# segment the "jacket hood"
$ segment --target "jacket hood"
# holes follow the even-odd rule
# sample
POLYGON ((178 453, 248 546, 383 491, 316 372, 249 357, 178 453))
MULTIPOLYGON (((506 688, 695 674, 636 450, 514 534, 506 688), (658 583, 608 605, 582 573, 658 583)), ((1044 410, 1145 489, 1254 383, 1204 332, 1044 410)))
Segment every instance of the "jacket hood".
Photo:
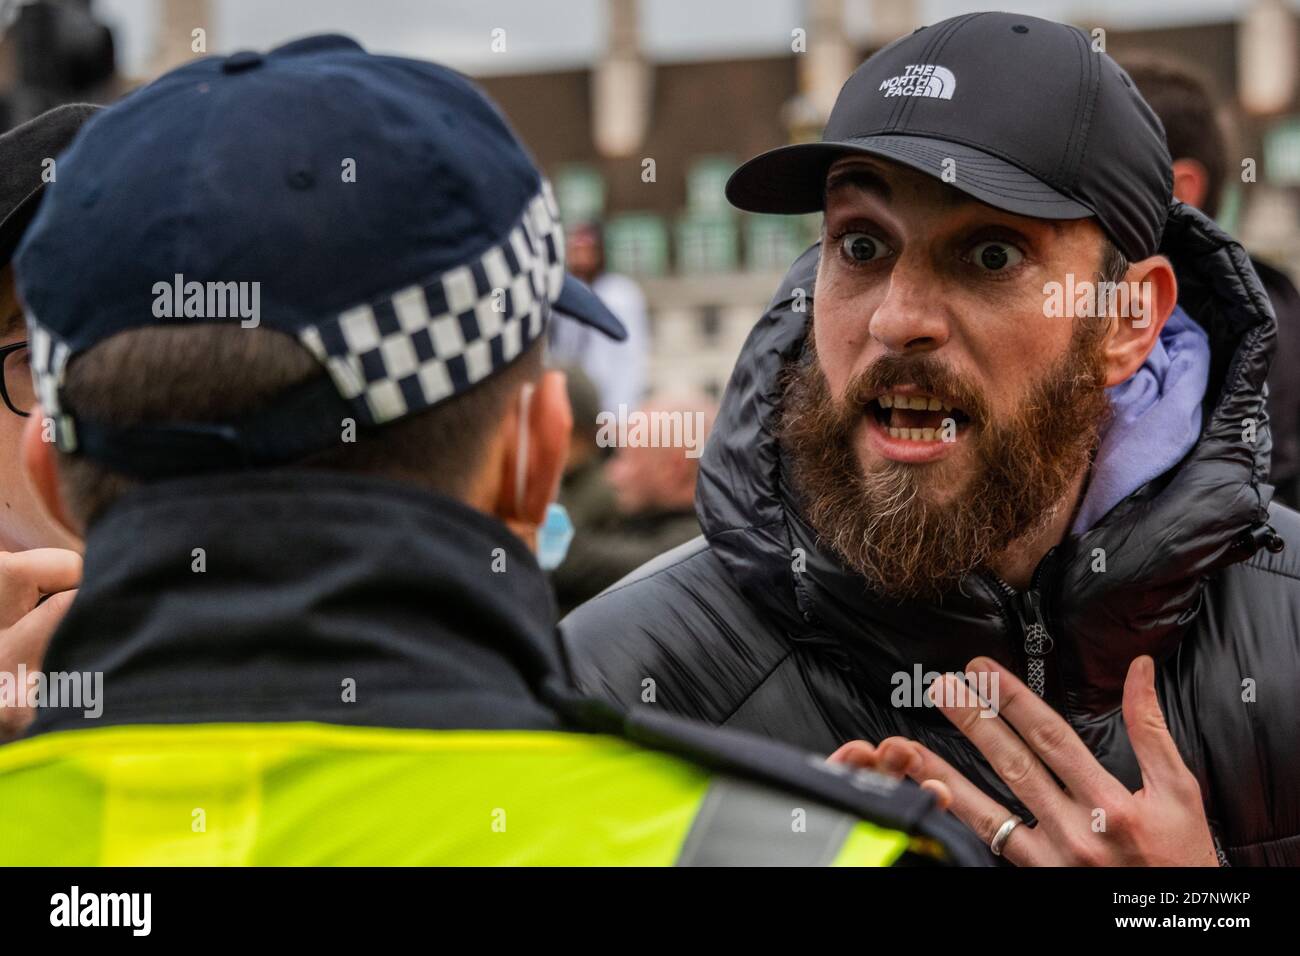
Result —
MULTIPOLYGON (((1263 391, 1275 334, 1273 311, 1244 249, 1198 210, 1174 203, 1160 251, 1172 261, 1179 282, 1179 304, 1210 336, 1211 364, 1199 440, 1179 464, 1125 498, 1085 533, 1069 535, 1043 559, 1034 578, 1055 633, 1060 663, 1053 695, 1069 715, 1085 720, 1117 709, 1123 681, 1132 658, 1148 653, 1160 660, 1172 652, 1200 608, 1206 576, 1253 555, 1271 533, 1266 524, 1272 489, 1266 484, 1271 447, 1263 391), (1249 422, 1255 422, 1254 441, 1247 440, 1249 422)), ((817 644, 859 675, 861 686, 887 688, 891 675, 920 663, 926 670, 962 670, 972 657, 983 653, 1014 667, 1020 660, 1008 600, 989 576, 974 574, 939 602, 896 602, 870 592, 864 580, 821 549, 795 503, 774 431, 780 404, 779 373, 801 350, 812 308, 817 246, 800 256, 742 349, 701 462, 696 511, 711 547, 748 598, 773 616, 792 639, 817 644), (803 549, 803 570, 795 571, 795 548, 803 549)))

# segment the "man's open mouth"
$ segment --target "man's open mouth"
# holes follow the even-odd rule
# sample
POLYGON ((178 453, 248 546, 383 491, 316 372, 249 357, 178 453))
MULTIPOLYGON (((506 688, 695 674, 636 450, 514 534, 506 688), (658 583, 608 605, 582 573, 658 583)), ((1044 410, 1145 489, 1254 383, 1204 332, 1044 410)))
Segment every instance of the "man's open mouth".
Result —
POLYGON ((886 391, 867 403, 867 409, 892 438, 925 442, 954 440, 960 431, 970 424, 970 418, 964 411, 944 398, 927 393, 908 391, 886 391))

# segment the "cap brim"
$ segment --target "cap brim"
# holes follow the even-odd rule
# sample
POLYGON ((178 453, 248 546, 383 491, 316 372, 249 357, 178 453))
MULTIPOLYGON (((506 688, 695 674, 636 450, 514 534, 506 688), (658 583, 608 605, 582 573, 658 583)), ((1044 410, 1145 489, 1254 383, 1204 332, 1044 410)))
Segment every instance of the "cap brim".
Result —
POLYGON ((735 171, 725 187, 728 200, 740 210, 762 213, 797 214, 822 211, 826 176, 833 163, 846 156, 867 155, 891 160, 927 174, 984 203, 1004 211, 1037 218, 1068 220, 1095 216, 1095 210, 1063 194, 1017 166, 972 147, 935 138, 906 135, 878 135, 842 141, 800 144, 776 148, 749 160, 735 171), (945 168, 952 171, 951 182, 943 179, 945 168))
POLYGON ((577 321, 596 329, 616 341, 624 341, 627 337, 626 329, 620 321, 588 286, 573 276, 566 273, 560 295, 554 304, 555 309, 577 321))
POLYGON ((0 267, 9 264, 27 228, 30 224, 39 206, 43 185, 35 189, 10 212, 0 224, 0 267))
POLYGON ((12 257, 39 206, 44 183, 34 172, 28 173, 22 171, 35 168, 35 158, 54 157, 63 152, 89 118, 103 108, 96 105, 78 103, 58 106, 27 121, 0 135, 0 165, 5 172, 0 178, 0 212, 4 213, 0 226, 0 263, 7 263, 12 257))

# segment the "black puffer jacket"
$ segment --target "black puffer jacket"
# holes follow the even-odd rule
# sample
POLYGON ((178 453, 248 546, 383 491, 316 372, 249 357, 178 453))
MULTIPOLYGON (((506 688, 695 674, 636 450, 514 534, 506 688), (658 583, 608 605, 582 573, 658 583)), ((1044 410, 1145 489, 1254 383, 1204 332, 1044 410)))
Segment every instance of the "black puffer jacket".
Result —
POLYGON ((816 250, 802 256, 743 349, 703 459, 696 507, 706 537, 664 554, 570 615, 562 626, 575 677, 586 689, 629 706, 646 703, 710 722, 755 731, 828 753, 846 740, 903 734, 925 743, 1006 805, 1028 816, 979 755, 935 709, 892 706, 898 673, 962 670, 975 655, 988 655, 1026 676, 1025 621, 1035 597, 1052 640, 1045 654, 1045 694, 1109 770, 1135 790, 1141 779, 1120 714, 1122 684, 1133 657, 1152 653, 1158 662, 1158 689, 1173 736, 1203 789, 1208 817, 1233 864, 1300 864, 1300 515, 1271 503, 1266 479, 1270 446, 1261 398, 1274 336, 1273 313, 1243 250, 1199 213, 1178 205, 1170 217, 1163 248, 1178 272, 1181 305, 1210 332, 1212 365, 1201 440, 1177 467, 1130 496, 1085 535, 1069 537, 1042 559, 1030 594, 1005 594, 990 577, 974 576, 940 604, 886 602, 868 593, 863 582, 822 549, 794 506, 772 424, 779 400, 778 371, 801 347, 808 315, 791 310, 791 289, 812 287, 816 250), (1242 439, 1246 419, 1258 421, 1256 442, 1242 439), (806 571, 794 571, 796 547, 807 553, 806 571), (1097 548, 1105 550, 1105 572, 1093 571, 1097 548))

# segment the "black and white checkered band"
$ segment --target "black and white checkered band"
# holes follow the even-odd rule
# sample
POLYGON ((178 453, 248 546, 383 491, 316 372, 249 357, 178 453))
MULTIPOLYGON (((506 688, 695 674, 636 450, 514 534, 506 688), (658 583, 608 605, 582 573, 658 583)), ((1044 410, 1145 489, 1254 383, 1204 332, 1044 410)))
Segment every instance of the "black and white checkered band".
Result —
POLYGON ((500 243, 491 247, 474 261, 302 330, 299 338, 327 368, 340 394, 354 405, 362 422, 379 425, 434 405, 468 389, 514 360, 542 334, 564 280, 564 241, 558 210, 549 184, 544 181, 540 192, 529 202, 519 222, 500 243))
MULTIPOLYGON (((353 406, 361 423, 379 425, 432 406, 466 390, 514 360, 542 334, 564 281, 564 237, 550 183, 544 182, 504 240, 486 250, 476 260, 299 330, 299 339, 326 368, 341 396, 353 406)), ((29 347, 36 392, 45 414, 52 420, 59 448, 70 453, 78 448, 73 418, 60 409, 60 395, 70 351, 66 343, 29 313, 29 347)))
POLYGON ((39 323, 32 315, 27 314, 29 352, 29 361, 33 374, 36 396, 46 417, 54 423, 55 430, 54 435, 60 449, 67 453, 76 450, 76 437, 71 418, 61 411, 59 396, 68 360, 71 353, 65 342, 39 323))

